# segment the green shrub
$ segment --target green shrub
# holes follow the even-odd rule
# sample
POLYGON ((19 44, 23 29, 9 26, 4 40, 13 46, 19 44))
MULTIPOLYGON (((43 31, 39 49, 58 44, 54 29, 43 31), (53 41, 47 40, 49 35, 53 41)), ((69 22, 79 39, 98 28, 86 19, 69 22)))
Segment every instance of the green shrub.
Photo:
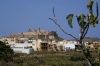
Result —
POLYGON ((56 51, 52 50, 50 51, 48 51, 52 54, 56 53, 56 51))
POLYGON ((21 66, 23 65, 21 64, 25 61, 22 59, 17 59, 13 62, 19 64, 21 66))
POLYGON ((72 61, 84 61, 86 59, 82 56, 71 56, 70 59, 72 61))
POLYGON ((100 62, 96 62, 92 64, 94 64, 94 66, 100 66, 100 62))

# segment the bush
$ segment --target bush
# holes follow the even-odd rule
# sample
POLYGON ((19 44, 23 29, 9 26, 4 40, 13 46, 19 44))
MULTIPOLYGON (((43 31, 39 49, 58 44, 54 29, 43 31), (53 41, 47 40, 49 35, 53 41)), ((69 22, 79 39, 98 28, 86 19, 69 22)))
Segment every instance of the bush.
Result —
POLYGON ((17 59, 13 62, 19 64, 19 65, 23 65, 21 64, 25 61, 22 59, 17 59))
POLYGON ((94 64, 94 66, 100 66, 100 62, 96 62, 92 64, 94 64))
POLYGON ((71 56, 70 59, 72 61, 84 61, 86 59, 82 56, 71 56))

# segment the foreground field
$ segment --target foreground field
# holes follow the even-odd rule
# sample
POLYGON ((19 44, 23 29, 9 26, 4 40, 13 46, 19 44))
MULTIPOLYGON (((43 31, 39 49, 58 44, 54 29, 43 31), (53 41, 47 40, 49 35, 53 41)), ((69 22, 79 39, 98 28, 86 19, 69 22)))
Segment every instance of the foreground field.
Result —
MULTIPOLYGON (((9 65, 7 66, 9 66, 13 65, 11 66, 88 66, 87 62, 84 57, 82 53, 80 52, 73 51, 59 52, 52 51, 48 52, 33 52, 33 53, 29 55, 25 54, 16 54, 15 56, 12 64, 10 63, 9 63, 6 65, 5 66, 9 65)), ((96 54, 92 53, 91 52, 92 59, 94 62, 97 57, 97 54, 95 53, 96 54)), ((95 63, 95 66, 99 66, 99 64, 97 63, 95 63)), ((2 66, 2 62, 1 65, 0 66, 2 66)))

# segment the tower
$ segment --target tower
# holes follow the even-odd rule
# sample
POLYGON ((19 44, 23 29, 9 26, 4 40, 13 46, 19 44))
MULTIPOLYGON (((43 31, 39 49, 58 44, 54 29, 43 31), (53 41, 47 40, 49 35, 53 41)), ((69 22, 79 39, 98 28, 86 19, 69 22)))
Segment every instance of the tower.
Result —
POLYGON ((38 25, 38 30, 40 33, 40 27, 38 25))

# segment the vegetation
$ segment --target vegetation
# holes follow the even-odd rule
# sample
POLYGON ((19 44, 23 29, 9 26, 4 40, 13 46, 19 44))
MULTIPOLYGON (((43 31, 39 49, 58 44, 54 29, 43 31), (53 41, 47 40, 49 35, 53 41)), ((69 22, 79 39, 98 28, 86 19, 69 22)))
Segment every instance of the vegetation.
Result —
MULTIPOLYGON (((28 54, 22 54, 18 53, 14 55, 13 62, 13 66, 88 66, 88 64, 86 60, 85 61, 85 57, 82 56, 84 55, 80 52, 76 52, 75 50, 67 50, 66 52, 64 51, 54 51, 44 52, 36 51, 31 54, 27 55, 28 54)), ((99 60, 98 55, 98 53, 96 52, 91 52, 91 56, 92 64, 94 64, 94 66, 99 66, 100 64, 98 60, 99 60)), ((0 62, 0 66, 4 66, 1 64, 5 64, 5 66, 11 66, 11 64, 7 63, 9 64, 1 63, 0 62)))
POLYGON ((1 65, 0 66, 8 66, 5 64, 10 64, 10 66, 14 64, 12 63, 13 61, 14 52, 13 51, 10 47, 10 46, 6 45, 6 43, 1 41, 0 41, 0 63, 1 65))
POLYGON ((79 43, 79 47, 80 47, 83 54, 84 54, 85 58, 87 61, 89 65, 89 66, 93 66, 92 63, 91 58, 90 60, 90 56, 87 56, 91 53, 86 51, 88 50, 84 50, 85 45, 83 44, 83 40, 86 35, 88 31, 90 26, 96 27, 96 26, 98 23, 98 14, 99 16, 98 9, 98 3, 93 1, 94 0, 89 0, 88 4, 87 5, 87 9, 89 10, 89 14, 85 15, 86 14, 78 14, 80 15, 71 14, 67 15, 66 19, 68 22, 68 26, 69 24, 70 28, 74 28, 73 27, 72 21, 74 16, 76 17, 78 24, 80 28, 80 34, 78 39, 74 36, 71 34, 67 32, 63 29, 61 27, 58 23, 57 19, 56 18, 55 12, 54 11, 54 7, 53 9, 53 13, 54 19, 50 18, 49 19, 53 21, 64 33, 72 37, 79 43), (93 7, 94 3, 96 6, 96 14, 93 13, 93 7))
POLYGON ((13 57, 14 53, 12 49, 11 50, 10 46, 6 45, 4 42, 0 41, 0 60, 1 60, 5 62, 9 62, 13 61, 13 57))

